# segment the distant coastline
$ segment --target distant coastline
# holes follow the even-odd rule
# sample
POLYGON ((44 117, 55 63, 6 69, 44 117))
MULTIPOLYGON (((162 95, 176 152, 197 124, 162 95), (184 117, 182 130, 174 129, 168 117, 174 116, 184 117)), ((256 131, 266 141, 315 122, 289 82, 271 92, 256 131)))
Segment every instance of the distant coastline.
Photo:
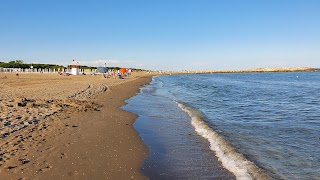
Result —
MULTIPOLYGON (((320 72, 320 68, 302 67, 295 67, 291 68, 285 67, 277 68, 279 67, 275 68, 257 68, 238 70, 184 70, 176 71, 154 70, 134 69, 134 71, 141 72, 148 72, 148 74, 153 74, 157 73, 162 74, 203 74, 224 73, 256 73, 277 72, 320 72)), ((42 72, 49 73, 55 73, 61 70, 59 69, 55 69, 41 68, 37 69, 23 68, 5 68, 0 66, 0 73, 16 73, 17 71, 20 73, 38 73, 42 72)), ((97 72, 96 68, 93 69, 83 70, 79 70, 82 72, 81 74, 85 72, 88 73, 93 74, 97 72)), ((72 70, 67 68, 62 70, 68 72, 72 70)))
POLYGON ((167 71, 163 73, 176 74, 200 74, 219 73, 255 73, 274 72, 320 72, 320 68, 301 67, 298 67, 294 68, 257 68, 241 70, 192 70, 174 71, 167 71))

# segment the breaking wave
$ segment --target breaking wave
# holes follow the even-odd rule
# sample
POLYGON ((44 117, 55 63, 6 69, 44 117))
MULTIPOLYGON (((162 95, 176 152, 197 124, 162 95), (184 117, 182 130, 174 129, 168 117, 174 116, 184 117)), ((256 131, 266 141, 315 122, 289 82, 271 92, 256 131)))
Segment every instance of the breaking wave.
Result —
POLYGON ((196 132, 204 138, 208 140, 210 144, 210 149, 215 152, 217 157, 224 167, 235 175, 237 179, 241 180, 260 179, 271 179, 265 172, 265 171, 256 166, 254 163, 246 159, 242 154, 237 152, 225 139, 212 129, 203 121, 201 113, 196 110, 192 108, 188 107, 182 103, 176 102, 180 108, 188 114, 191 118, 191 122, 194 127, 196 132))

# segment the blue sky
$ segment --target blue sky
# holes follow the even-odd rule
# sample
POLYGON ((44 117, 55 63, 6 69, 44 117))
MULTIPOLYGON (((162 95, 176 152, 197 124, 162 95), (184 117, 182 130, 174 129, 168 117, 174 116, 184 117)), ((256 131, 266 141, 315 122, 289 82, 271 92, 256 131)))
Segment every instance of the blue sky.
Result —
POLYGON ((0 0, 0 61, 22 60, 27 63, 48 63, 66 65, 74 59, 83 65, 94 66, 99 66, 103 65, 140 68, 156 70, 215 69, 243 69, 261 67, 320 67, 320 0, 314 0, 115 0, 111 1, 83 0, 0 0))

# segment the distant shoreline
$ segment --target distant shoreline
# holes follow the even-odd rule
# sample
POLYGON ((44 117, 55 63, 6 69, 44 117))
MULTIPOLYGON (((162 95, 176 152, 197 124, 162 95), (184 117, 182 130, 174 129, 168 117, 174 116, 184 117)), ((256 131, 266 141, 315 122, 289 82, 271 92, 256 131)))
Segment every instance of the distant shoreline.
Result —
POLYGON ((174 71, 169 71, 163 73, 165 74, 206 74, 225 73, 258 73, 277 72, 320 72, 320 68, 315 68, 303 67, 301 68, 257 68, 242 70, 192 70, 174 71))
MULTIPOLYGON (((170 71, 166 71, 162 70, 158 71, 147 70, 143 70, 141 71, 149 72, 153 74, 154 72, 158 72, 161 74, 195 74, 216 73, 242 73, 263 72, 320 72, 320 68, 302 67, 295 67, 291 68, 285 67, 281 67, 283 68, 257 68, 238 70, 190 70, 170 71)), ((37 71, 31 72, 29 68, 24 69, 18 68, 6 68, 0 67, 0 74, 3 73, 5 74, 10 73, 16 73, 18 69, 19 73, 39 73, 43 72, 48 73, 57 73, 58 71, 59 70, 54 70, 50 71, 47 69, 38 69, 41 71, 37 71), (29 71, 24 71, 27 70, 29 71)))

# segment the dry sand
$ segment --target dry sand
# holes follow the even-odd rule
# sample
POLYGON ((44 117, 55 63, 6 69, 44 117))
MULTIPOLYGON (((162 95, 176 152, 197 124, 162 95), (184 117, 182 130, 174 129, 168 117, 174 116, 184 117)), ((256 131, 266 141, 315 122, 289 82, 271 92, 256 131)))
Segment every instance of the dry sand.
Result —
POLYGON ((124 79, 104 79, 100 76, 61 76, 57 74, 20 74, 19 80, 14 74, 0 74, 0 179, 125 179, 147 179, 141 174, 139 169, 148 151, 138 134, 132 126, 137 116, 118 108, 124 105, 124 101, 137 93, 140 87, 151 80, 150 76, 140 73, 124 79))

